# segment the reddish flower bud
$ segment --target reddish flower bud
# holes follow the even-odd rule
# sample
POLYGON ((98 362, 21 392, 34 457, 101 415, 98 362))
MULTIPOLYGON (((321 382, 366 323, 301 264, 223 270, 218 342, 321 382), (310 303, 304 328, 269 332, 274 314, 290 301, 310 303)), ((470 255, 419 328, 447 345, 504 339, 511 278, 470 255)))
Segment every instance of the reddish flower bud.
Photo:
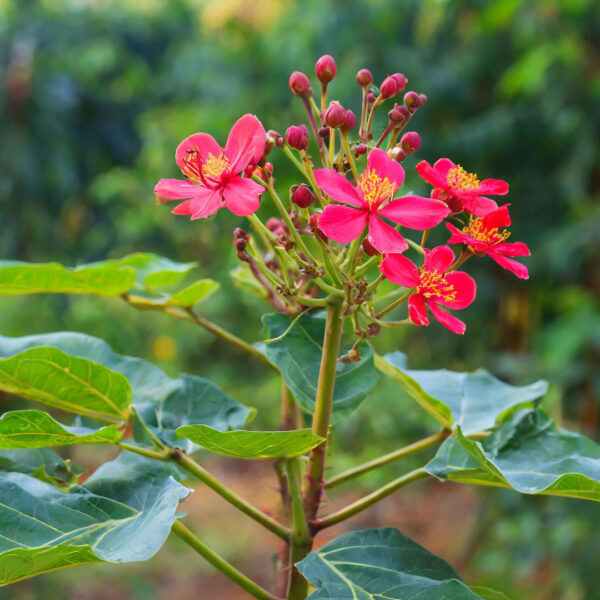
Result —
POLYGON ((359 157, 367 152, 368 148, 367 144, 363 143, 360 143, 356 145, 355 150, 355 157, 359 157))
POLYGON ((282 219, 278 219, 274 217, 270 217, 265 224, 265 225, 274 235, 279 236, 285 236, 289 234, 287 227, 282 219))
POLYGON ((238 227, 233 230, 233 244, 239 252, 243 252, 247 245, 250 236, 246 231, 238 227))
POLYGON ((270 162, 266 162, 264 166, 262 168, 263 173, 268 179, 272 176, 274 168, 272 163, 270 162))
POLYGON ((309 222, 309 226, 312 228, 313 234, 317 235, 326 243, 328 243, 328 239, 322 231, 318 226, 318 220, 321 213, 314 213, 310 218, 309 222))
POLYGON ((373 78, 371 72, 367 69, 362 69, 357 72, 356 79, 357 83, 362 87, 367 87, 372 84, 373 78))
POLYGON ((406 158, 406 153, 397 145, 389 151, 390 158, 400 163, 406 158))
POLYGON ((274 140, 276 145, 279 147, 283 147, 285 141, 283 137, 278 132, 273 130, 269 130, 267 133, 267 138, 269 139, 270 138, 274 140))
POLYGON ((416 132, 410 131, 412 132, 406 132, 402 137, 400 141, 400 145, 405 154, 409 154, 415 152, 420 146, 421 140, 420 135, 416 132))
POLYGON ((420 99, 420 95, 416 92, 412 91, 408 91, 404 96, 404 102, 410 112, 413 113, 417 110, 421 103, 420 99))
POLYGON ((345 122, 346 118, 346 111, 340 103, 334 101, 330 103, 324 114, 324 123, 329 127, 334 128, 338 128, 342 126, 345 122))
POLYGON ((394 97, 398 92, 398 82, 395 77, 389 75, 382 83, 380 87, 380 94, 382 98, 387 99, 394 97))
POLYGON ((356 124, 356 117, 352 111, 347 109, 344 124, 342 125, 342 129, 347 132, 353 130, 356 124))
POLYGON ((325 86, 335 77, 336 73, 336 65, 335 61, 332 56, 326 54, 319 58, 315 66, 315 73, 319 81, 325 86))
POLYGON ((289 81, 289 85, 291 92, 300 97, 307 97, 312 95, 312 91, 308 77, 303 73, 298 71, 294 71, 290 76, 289 81))
POLYGON ((315 199, 315 195, 313 193, 305 184, 302 184, 298 186, 292 186, 291 190, 291 199, 294 204, 301 208, 308 208, 312 203, 315 199))
POLYGON ((396 80, 397 84, 397 89, 396 93, 400 93, 405 89, 407 81, 406 77, 402 74, 400 73, 396 73, 391 76, 396 80))
POLYGON ((379 253, 365 237, 362 244, 363 250, 367 256, 374 256, 378 254, 380 254, 379 253))
POLYGON ((419 95, 420 101, 420 106, 424 105, 427 101, 427 97, 425 94, 421 94, 419 95))
POLYGON ((330 136, 330 131, 329 127, 325 126, 324 126, 319 129, 319 137, 326 139, 328 139, 330 136))
POLYGON ((290 126, 286 132, 286 141, 290 147, 300 150, 305 150, 308 146, 310 137, 308 129, 306 125, 303 124, 299 126, 290 126))
POLYGON ((406 107, 395 104, 394 108, 388 112, 388 116, 391 122, 397 125, 406 122, 410 117, 409 111, 406 107))

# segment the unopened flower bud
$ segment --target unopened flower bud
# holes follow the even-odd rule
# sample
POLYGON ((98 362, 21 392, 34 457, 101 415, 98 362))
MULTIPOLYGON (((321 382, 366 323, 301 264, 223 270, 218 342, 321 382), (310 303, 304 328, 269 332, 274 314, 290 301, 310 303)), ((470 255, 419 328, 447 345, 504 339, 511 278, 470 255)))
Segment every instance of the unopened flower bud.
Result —
POLYGON ((246 231, 238 227, 233 230, 233 244, 239 252, 243 252, 247 245, 250 236, 246 231))
POLYGON ((308 77, 303 73, 298 71, 294 71, 290 76, 289 81, 289 85, 291 92, 300 97, 307 97, 312 95, 312 91, 308 77))
POLYGON ((289 232, 283 220, 274 217, 270 217, 264 225, 276 236, 287 236, 289 232))
POLYGON ((417 110, 421 103, 420 99, 420 95, 416 92, 412 91, 408 91, 404 96, 404 102, 410 112, 413 113, 417 110))
POLYGON ((325 126, 324 126, 319 129, 319 137, 323 138, 324 139, 328 139, 330 136, 330 131, 329 127, 325 126))
POLYGON ((315 195, 313 193, 305 184, 302 184, 298 186, 292 186, 291 191, 291 199, 294 204, 301 208, 308 208, 312 203, 315 199, 315 195))
POLYGON ((397 89, 396 93, 400 93, 405 89, 407 81, 406 77, 401 73, 396 73, 391 76, 395 79, 397 83, 397 89))
POLYGON ((244 176, 247 178, 251 178, 255 173, 257 169, 257 165, 253 163, 250 163, 246 168, 244 172, 244 176))
POLYGON ((388 99, 394 97, 398 92, 398 82, 394 76, 388 76, 382 83, 380 87, 380 94, 383 99, 388 99))
POLYGON ((315 66, 315 73, 319 81, 325 86, 335 77, 336 73, 336 65, 335 61, 332 56, 326 54, 319 58, 315 66))
POLYGON ((367 102, 369 106, 372 106, 375 102, 376 101, 376 97, 374 93, 373 92, 369 92, 367 96, 367 102))
POLYGON ((273 130, 269 130, 267 133, 267 138, 272 138, 275 142, 275 146, 276 144, 279 148, 283 147, 285 141, 283 137, 277 131, 273 130))
POLYGON ((347 110, 346 113, 345 120, 342 126, 342 129, 347 132, 352 131, 356 124, 356 117, 352 110, 347 110))
POLYGON ((268 178, 272 177, 274 168, 272 163, 270 162, 266 162, 264 166, 262 168, 263 173, 266 178, 268 178))
POLYGON ((406 132, 402 137, 400 141, 400 145, 405 154, 409 154, 414 152, 419 149, 421 141, 420 135, 416 132, 410 131, 412 132, 406 132))
POLYGON ((365 238, 362 244, 363 250, 367 256, 374 256, 380 253, 372 246, 372 244, 367 240, 369 239, 365 238))
POLYGON ((346 111, 343 106, 339 103, 334 101, 330 103, 324 114, 324 123, 329 127, 334 128, 338 128, 342 126, 345 122, 346 118, 346 111))
POLYGON ((321 213, 314 213, 310 218, 309 223, 314 235, 318 235, 325 243, 328 243, 328 239, 322 231, 318 226, 318 220, 321 213))
POLYGON ((406 158, 406 153, 397 145, 389 151, 390 158, 400 163, 406 158))
POLYGON ((410 117, 410 112, 406 107, 395 104, 394 108, 388 112, 388 116, 391 122, 393 122, 397 126, 406 122, 410 117))
POLYGON ((363 143, 360 143, 356 145, 354 154, 357 158, 367 152, 368 148, 367 144, 363 143))
POLYGON ((362 87, 367 87, 372 84, 373 78, 371 72, 367 69, 362 69, 357 72, 356 79, 357 83, 362 87))
POLYGON ((291 147, 298 150, 305 150, 308 146, 310 138, 308 129, 306 125, 303 124, 299 126, 290 126, 286 132, 286 142, 291 147))
POLYGON ((420 106, 424 105, 427 101, 427 97, 425 94, 421 94, 419 95, 420 101, 420 106))

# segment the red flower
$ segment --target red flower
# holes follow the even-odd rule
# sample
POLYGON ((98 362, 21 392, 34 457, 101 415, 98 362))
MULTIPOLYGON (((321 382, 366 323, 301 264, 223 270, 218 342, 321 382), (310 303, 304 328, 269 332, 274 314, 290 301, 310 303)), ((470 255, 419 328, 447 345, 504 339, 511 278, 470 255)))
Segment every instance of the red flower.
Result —
POLYGON ((326 206, 319 218, 319 227, 327 237, 341 243, 347 243, 359 237, 368 224, 368 239, 374 248, 383 253, 402 252, 408 248, 406 241, 396 230, 378 217, 383 217, 413 229, 424 230, 435 226, 441 222, 450 212, 447 206, 439 200, 414 196, 409 196, 392 200, 388 203, 403 183, 405 173, 401 165, 389 158, 386 152, 380 149, 373 149, 368 156, 366 169, 355 188, 342 174, 330 169, 321 169, 314 172, 316 181, 320 188, 335 200, 351 206, 331 205, 326 206))
POLYGON ((473 302, 476 292, 476 284, 472 277, 465 273, 456 271, 447 272, 456 257, 449 246, 440 246, 426 252, 424 264, 419 268, 407 258, 399 254, 386 255, 380 266, 380 270, 387 279, 401 286, 415 289, 408 299, 409 316, 415 325, 429 325, 426 308, 428 307, 435 318, 447 328, 456 334, 463 334, 466 328, 464 323, 441 308, 440 305, 453 309, 464 309, 473 302))
POLYGON ((250 179, 242 178, 241 175, 249 165, 256 165, 263 155, 266 141, 266 133, 260 121, 254 115, 246 114, 235 123, 230 132, 224 149, 219 146, 212 136, 204 133, 193 134, 181 142, 176 151, 176 161, 187 180, 161 179, 155 187, 154 192, 162 202, 184 199, 172 212, 178 215, 191 215, 191 220, 210 216, 224 206, 240 217, 252 214, 259 208, 259 197, 265 189, 250 179))
POLYGON ((512 272, 522 279, 528 279, 529 275, 527 267, 518 262, 506 257, 511 256, 529 256, 530 252, 526 244, 520 242, 504 243, 511 233, 501 228, 510 226, 511 222, 507 204, 488 213, 483 217, 471 217, 469 223, 460 231, 453 225, 449 223, 445 224, 452 233, 448 243, 465 244, 473 252, 479 254, 486 254, 504 268, 512 272))
POLYGON ((466 172, 460 165, 455 164, 450 160, 445 158, 437 161, 433 167, 426 161, 422 161, 415 167, 421 177, 435 188, 432 197, 441 199, 447 203, 454 213, 465 211, 480 216, 484 216, 486 212, 497 208, 496 202, 483 196, 488 194, 495 195, 507 195, 509 187, 505 181, 493 179, 478 180, 476 174, 466 172))

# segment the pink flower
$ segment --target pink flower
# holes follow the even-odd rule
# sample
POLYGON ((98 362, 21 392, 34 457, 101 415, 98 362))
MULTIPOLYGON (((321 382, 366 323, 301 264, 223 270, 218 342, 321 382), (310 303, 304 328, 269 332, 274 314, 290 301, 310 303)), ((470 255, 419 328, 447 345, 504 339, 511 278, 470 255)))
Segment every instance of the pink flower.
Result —
POLYGON ((240 177, 249 165, 256 165, 263 155, 266 141, 266 135, 263 125, 254 115, 246 114, 235 123, 230 132, 224 149, 207 133, 195 133, 181 142, 176 151, 176 161, 187 180, 162 179, 156 184, 154 192, 161 202, 186 199, 171 212, 178 215, 191 215, 191 219, 208 217, 224 206, 240 217, 252 214, 259 208, 259 197, 265 189, 250 179, 240 177))
POLYGON ((511 256, 529 256, 530 252, 526 244, 520 242, 504 243, 511 233, 500 228, 509 227, 511 222, 507 204, 488 213, 483 217, 471 218, 468 224, 460 231, 453 225, 447 222, 446 227, 453 233, 448 243, 459 244, 465 244, 473 252, 479 254, 486 254, 504 268, 510 271, 522 279, 528 279, 529 275, 527 267, 518 262, 506 257, 511 256))
POLYGON ((424 264, 419 268, 407 258, 399 254, 386 255, 380 266, 380 270, 387 279, 401 286, 414 289, 408 300, 409 317, 415 325, 429 325, 427 314, 427 307, 439 322, 454 333, 463 334, 466 328, 464 323, 441 308, 440 305, 453 309, 464 309, 473 302, 476 292, 476 284, 472 277, 463 272, 453 271, 447 272, 456 258, 449 246, 439 246, 426 252, 424 264))
POLYGON ((475 174, 466 172, 463 167, 455 164, 446 157, 437 161, 433 167, 426 161, 422 161, 417 165, 416 170, 423 179, 435 187, 431 197, 438 198, 446 202, 455 214, 464 211, 480 216, 484 216, 486 212, 497 208, 496 202, 482 196, 487 195, 507 195, 509 187, 505 181, 494 179, 485 179, 480 181, 475 174))
POLYGON ((357 186, 353 186, 345 177, 331 169, 321 169, 314 172, 316 182, 321 189, 336 201, 351 206, 333 205, 326 206, 319 218, 319 227, 327 237, 341 243, 347 243, 359 237, 368 225, 368 240, 374 248, 383 253, 402 252, 408 248, 406 241, 394 228, 384 222, 380 216, 413 229, 424 230, 438 225, 450 212, 448 208, 443 202, 434 199, 411 196, 394 199, 388 203, 403 183, 405 173, 401 165, 389 158, 386 152, 380 149, 373 149, 368 156, 366 171, 362 175, 357 186))

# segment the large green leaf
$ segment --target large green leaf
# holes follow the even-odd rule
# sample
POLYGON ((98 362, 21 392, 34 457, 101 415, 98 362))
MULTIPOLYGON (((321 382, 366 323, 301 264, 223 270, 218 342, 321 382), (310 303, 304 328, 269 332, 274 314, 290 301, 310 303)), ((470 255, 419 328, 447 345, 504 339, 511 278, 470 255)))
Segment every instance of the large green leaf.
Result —
POLYGON ((453 428, 459 426, 465 435, 492 428, 504 413, 518 406, 532 405, 534 401, 544 396, 547 390, 547 383, 541 380, 526 386, 515 386, 502 382, 487 371, 482 369, 467 373, 450 371, 445 369, 435 370, 409 370, 405 368, 406 356, 398 351, 382 356, 375 356, 375 364, 377 368, 397 381, 406 392, 446 427, 453 428))
POLYGON ((124 376, 89 360, 68 354, 55 347, 38 343, 36 347, 26 348, 18 342, 24 338, 8 338, 0 336, 0 356, 9 358, 0 358, 0 390, 22 396, 54 407, 85 416, 123 420, 128 418, 131 399, 130 385, 124 376))
MULTIPOLYGON (((40 345, 50 346, 70 355, 94 362, 125 377, 131 386, 133 407, 149 428, 166 443, 176 445, 188 451, 195 449, 191 442, 176 439, 175 430, 179 427, 190 424, 203 424, 220 430, 235 429, 243 426, 255 412, 251 409, 235 401, 216 386, 203 378, 184 374, 177 379, 172 378, 150 363, 137 357, 123 356, 116 353, 103 340, 71 331, 18 338, 0 337, 0 357, 6 353, 22 352, 40 345)), ((137 436, 144 436, 136 427, 137 436)))
POLYGON ((309 600, 418 600, 482 600, 483 596, 478 595, 468 588, 450 565, 391 527, 345 533, 309 555, 295 566, 317 589, 310 595, 309 600))
POLYGON ((237 458, 289 458, 302 455, 324 441, 321 437, 314 435, 310 429, 289 431, 262 431, 258 432, 250 431, 234 431, 220 432, 204 425, 189 425, 178 428, 176 433, 179 438, 187 438, 199 446, 214 453, 237 458))
POLYGON ((78 475, 86 471, 69 460, 65 460, 55 452, 47 448, 31 449, 18 449, 0 450, 0 471, 16 472, 28 474, 40 480, 64 489, 68 489, 76 483, 78 475))
POLYGON ((439 479, 473 484, 509 487, 525 494, 542 494, 563 496, 600 501, 600 446, 585 436, 558 428, 540 409, 516 411, 483 442, 476 442, 465 437, 459 428, 455 438, 448 438, 426 468, 429 473, 439 479))
POLYGON ((114 461, 104 465, 82 486, 75 486, 67 493, 22 473, 0 473, 0 585, 4 585, 46 572, 75 565, 99 562, 126 562, 146 560, 156 553, 165 540, 176 517, 175 512, 180 501, 188 495, 189 490, 174 480, 163 465, 132 455, 122 455, 114 461))
POLYGON ((211 279, 202 279, 204 280, 199 280, 175 293, 168 297, 167 304, 174 306, 179 306, 187 308, 191 307, 197 303, 207 298, 215 292, 220 287, 219 283, 211 279))
POLYGON ((10 411, 0 417, 0 448, 4 449, 15 448, 41 448, 51 446, 60 446, 76 444, 109 443, 117 442, 122 437, 122 432, 117 429, 116 425, 109 425, 96 430, 84 427, 71 427, 63 425, 54 419, 47 413, 37 410, 10 411))
MULTIPOLYGON (((316 391, 321 360, 322 346, 325 327, 325 313, 321 311, 303 316, 290 329, 290 319, 282 314, 271 314, 263 316, 263 321, 268 329, 270 338, 284 337, 265 345, 265 351, 267 358, 278 367, 287 385, 303 410, 309 413, 314 411, 316 391)), ((334 392, 332 418, 334 423, 349 415, 373 389, 377 382, 378 376, 373 363, 373 352, 369 344, 363 343, 358 346, 361 357, 359 362, 346 364, 338 362, 334 392)))

